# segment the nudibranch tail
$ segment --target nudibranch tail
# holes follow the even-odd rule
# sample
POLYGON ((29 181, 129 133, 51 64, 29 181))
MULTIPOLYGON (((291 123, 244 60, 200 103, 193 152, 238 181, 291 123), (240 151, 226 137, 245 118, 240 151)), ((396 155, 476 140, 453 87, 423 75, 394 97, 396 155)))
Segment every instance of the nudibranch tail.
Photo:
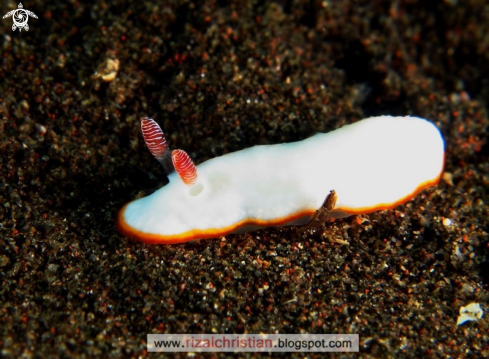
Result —
POLYGON ((163 167, 167 175, 168 175, 174 171, 174 169, 170 160, 170 152, 163 133, 159 125, 152 119, 148 117, 143 117, 140 119, 141 123, 141 129, 144 140, 148 148, 152 154, 159 162, 163 167))
POLYGON ((196 183, 197 177, 197 170, 195 165, 189 155, 183 150, 178 149, 172 151, 172 159, 173 165, 175 169, 179 176, 186 185, 191 186, 196 183))

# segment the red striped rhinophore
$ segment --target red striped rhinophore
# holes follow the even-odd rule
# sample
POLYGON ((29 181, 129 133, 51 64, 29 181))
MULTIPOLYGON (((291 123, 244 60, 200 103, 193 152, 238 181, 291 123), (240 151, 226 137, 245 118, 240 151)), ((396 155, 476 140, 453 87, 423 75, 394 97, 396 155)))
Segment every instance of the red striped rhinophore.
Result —
POLYGON ((152 119, 148 117, 142 117, 140 120, 143 137, 147 146, 154 157, 159 160, 163 157, 168 148, 164 135, 161 129, 157 123, 152 119))
POLYGON ((187 185, 191 186, 196 182, 197 178, 197 173, 196 166, 186 152, 178 149, 172 151, 172 161, 176 171, 183 182, 187 185))

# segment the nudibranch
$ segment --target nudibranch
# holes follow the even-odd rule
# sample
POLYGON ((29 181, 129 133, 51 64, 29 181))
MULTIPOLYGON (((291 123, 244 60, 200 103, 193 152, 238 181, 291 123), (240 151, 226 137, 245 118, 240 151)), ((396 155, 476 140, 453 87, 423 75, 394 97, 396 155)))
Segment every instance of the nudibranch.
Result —
POLYGON ((118 229, 123 234, 146 243, 171 244, 206 238, 214 238, 241 231, 248 231, 268 226, 301 225, 307 224, 331 192, 337 195, 328 218, 338 218, 392 208, 409 200, 425 188, 438 184, 444 165, 444 140, 437 127, 423 118, 380 116, 362 120, 325 134, 320 133, 299 142, 256 146, 208 160, 196 166, 183 150, 170 151, 159 126, 150 118, 141 118, 142 132, 148 147, 167 172, 169 183, 149 196, 128 203, 120 211, 117 218, 118 229))

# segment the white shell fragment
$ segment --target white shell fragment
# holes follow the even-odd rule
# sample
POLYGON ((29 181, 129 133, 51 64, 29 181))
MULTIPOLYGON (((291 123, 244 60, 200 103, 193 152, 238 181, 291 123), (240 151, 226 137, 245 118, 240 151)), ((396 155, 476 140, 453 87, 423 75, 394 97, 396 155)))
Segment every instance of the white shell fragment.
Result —
POLYGON ((466 306, 464 306, 460 307, 459 314, 456 325, 460 325, 468 321, 476 321, 482 318, 484 313, 479 303, 471 303, 466 306))
POLYGON ((186 186, 176 173, 169 174, 169 184, 147 197, 130 202, 119 212, 117 223, 120 232, 127 236, 149 243, 178 243, 196 239, 220 237, 233 232, 256 229, 267 226, 296 225, 307 223, 324 202, 329 193, 334 190, 338 198, 329 218, 338 218, 392 208, 409 200, 425 188, 437 184, 443 172, 444 162, 444 141, 438 128, 427 120, 416 117, 403 117, 381 116, 366 119, 325 134, 320 133, 300 142, 257 146, 211 159, 197 166, 199 184, 192 187, 186 186))

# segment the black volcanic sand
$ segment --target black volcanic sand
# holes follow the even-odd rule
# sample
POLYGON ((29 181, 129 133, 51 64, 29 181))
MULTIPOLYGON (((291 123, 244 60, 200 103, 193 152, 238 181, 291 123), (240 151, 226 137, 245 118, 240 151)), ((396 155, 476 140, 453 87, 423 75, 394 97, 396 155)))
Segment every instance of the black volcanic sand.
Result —
MULTIPOLYGON (((477 301, 488 311, 489 258, 488 216, 489 161, 488 129, 489 65, 489 9, 486 1, 412 1, 295 1, 271 3, 186 2, 118 1, 111 3, 25 1, 23 6, 39 16, 29 20, 30 31, 11 31, 12 18, 1 20, 0 121, 0 352, 2 357, 144 357, 147 333, 360 333, 360 357, 488 357, 488 317, 456 327, 459 307, 477 301), (336 221, 302 238, 291 228, 277 228, 178 245, 145 245, 118 234, 114 222, 118 209, 132 199, 149 194, 166 183, 166 176, 146 148, 139 132, 139 116, 153 116, 168 135, 170 146, 184 149, 198 162, 250 146, 300 140, 376 114, 419 115, 434 122, 446 137, 446 172, 441 183, 395 209, 336 221)), ((2 15, 18 6, 13 0, 0 6, 2 15)))

